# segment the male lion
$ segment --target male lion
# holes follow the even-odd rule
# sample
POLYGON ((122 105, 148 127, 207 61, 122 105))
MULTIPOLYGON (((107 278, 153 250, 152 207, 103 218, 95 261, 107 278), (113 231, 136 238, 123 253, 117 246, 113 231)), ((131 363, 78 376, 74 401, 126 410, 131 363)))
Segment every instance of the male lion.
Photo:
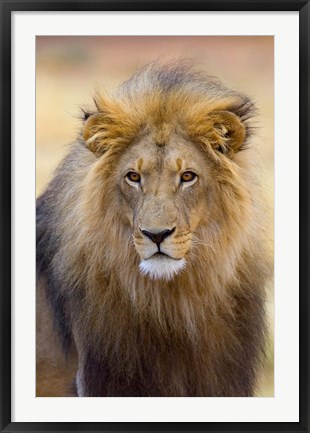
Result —
POLYGON ((77 396, 253 396, 265 341, 264 288, 269 268, 264 247, 263 219, 252 167, 257 158, 251 151, 251 119, 256 111, 248 96, 227 88, 216 79, 196 72, 181 62, 173 65, 151 64, 140 71, 111 94, 97 95, 95 99, 96 111, 85 113, 82 133, 59 168, 44 194, 37 200, 37 269, 38 273, 37 368, 37 395, 73 395, 75 383, 77 396), (62 342, 58 347, 54 326, 62 342))

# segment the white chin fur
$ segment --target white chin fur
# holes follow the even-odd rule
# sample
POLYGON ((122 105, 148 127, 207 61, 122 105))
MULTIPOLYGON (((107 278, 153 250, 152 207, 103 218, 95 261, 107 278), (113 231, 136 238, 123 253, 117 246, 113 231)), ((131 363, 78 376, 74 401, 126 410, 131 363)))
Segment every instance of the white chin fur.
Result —
POLYGON ((141 261, 139 265, 139 270, 140 268, 141 273, 153 279, 161 279, 170 280, 185 267, 186 261, 184 258, 180 259, 174 259, 166 257, 158 256, 160 257, 152 257, 146 260, 141 261))

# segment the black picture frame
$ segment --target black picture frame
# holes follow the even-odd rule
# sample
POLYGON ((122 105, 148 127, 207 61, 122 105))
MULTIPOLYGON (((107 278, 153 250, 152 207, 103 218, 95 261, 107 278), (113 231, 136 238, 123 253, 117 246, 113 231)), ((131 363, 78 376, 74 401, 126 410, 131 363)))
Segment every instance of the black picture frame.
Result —
POLYGON ((1 248, 0 272, 1 278, 0 304, 1 312, 1 322, 0 345, 1 349, 0 372, 0 410, 1 432, 66 432, 83 431, 92 432, 151 431, 155 432, 174 431, 205 431, 212 432, 231 431, 238 432, 283 431, 310 432, 309 421, 309 309, 309 248, 308 244, 309 230, 309 216, 308 212, 309 200, 309 97, 309 34, 310 10, 309 1, 299 0, 223 0, 165 1, 121 0, 96 0, 92 1, 78 0, 69 1, 23 0, 16 1, 0 0, 1 26, 1 112, 0 121, 1 141, 0 152, 1 174, 1 220, 0 224, 1 248), (285 423, 281 422, 225 423, 177 423, 139 423, 57 422, 35 423, 11 422, 11 215, 11 56, 11 12, 16 11, 91 11, 168 11, 179 11, 183 14, 187 11, 299 11, 299 47, 300 87, 299 91, 300 103, 299 139, 300 159, 300 234, 299 238, 300 244, 300 342, 300 379, 299 383, 300 395, 299 422, 285 423))

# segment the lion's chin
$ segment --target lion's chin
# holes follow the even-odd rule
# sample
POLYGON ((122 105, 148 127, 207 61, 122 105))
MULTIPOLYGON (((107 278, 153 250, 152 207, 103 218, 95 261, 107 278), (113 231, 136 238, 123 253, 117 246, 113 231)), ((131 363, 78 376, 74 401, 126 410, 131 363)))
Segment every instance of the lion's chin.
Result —
POLYGON ((159 279, 170 280, 176 276, 186 265, 186 261, 184 258, 180 259, 175 259, 164 256, 156 255, 146 260, 140 261, 139 268, 142 274, 147 276, 152 279, 159 279))

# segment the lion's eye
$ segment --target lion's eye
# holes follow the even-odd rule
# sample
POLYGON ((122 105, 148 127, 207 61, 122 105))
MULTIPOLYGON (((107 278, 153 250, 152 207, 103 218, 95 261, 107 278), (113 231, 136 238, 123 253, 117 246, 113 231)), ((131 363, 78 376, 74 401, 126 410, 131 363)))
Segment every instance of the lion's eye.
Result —
POLYGON ((181 176, 181 181, 184 182, 190 182, 194 180, 197 176, 196 174, 190 171, 188 171, 184 172, 181 176))
POLYGON ((133 182, 139 183, 141 179, 140 175, 138 173, 134 172, 128 172, 126 176, 128 180, 129 180, 133 182))

